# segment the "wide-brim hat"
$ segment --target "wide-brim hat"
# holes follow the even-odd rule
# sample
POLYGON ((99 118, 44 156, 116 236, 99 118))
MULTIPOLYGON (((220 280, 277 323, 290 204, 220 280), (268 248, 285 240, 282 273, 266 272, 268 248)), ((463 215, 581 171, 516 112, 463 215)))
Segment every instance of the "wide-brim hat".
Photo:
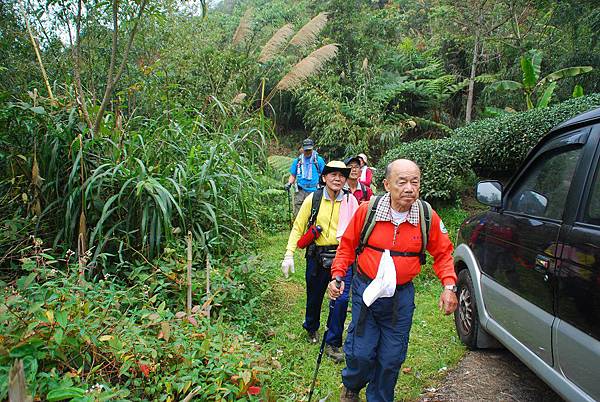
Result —
POLYGON ((326 175, 333 172, 337 171, 341 172, 347 179, 349 177, 350 171, 351 169, 347 167, 345 163, 341 161, 329 161, 325 166, 322 172, 322 175, 326 175))

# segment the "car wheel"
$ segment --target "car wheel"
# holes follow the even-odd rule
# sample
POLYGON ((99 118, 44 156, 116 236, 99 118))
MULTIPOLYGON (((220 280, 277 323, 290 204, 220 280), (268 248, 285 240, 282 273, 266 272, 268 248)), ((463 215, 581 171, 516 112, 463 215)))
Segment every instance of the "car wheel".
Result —
POLYGON ((464 269, 459 272, 458 278, 457 289, 458 307, 454 314, 455 324, 460 340, 470 349, 477 349, 477 336, 480 324, 478 316, 478 311, 471 277, 468 269, 464 269))

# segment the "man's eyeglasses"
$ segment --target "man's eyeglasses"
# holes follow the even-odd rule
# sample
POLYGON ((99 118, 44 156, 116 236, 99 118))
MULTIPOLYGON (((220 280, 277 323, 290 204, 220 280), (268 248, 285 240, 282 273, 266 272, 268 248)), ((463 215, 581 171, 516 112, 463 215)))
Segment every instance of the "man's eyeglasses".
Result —
POLYGON ((356 165, 348 165, 347 167, 351 169, 360 169, 360 166, 356 165))

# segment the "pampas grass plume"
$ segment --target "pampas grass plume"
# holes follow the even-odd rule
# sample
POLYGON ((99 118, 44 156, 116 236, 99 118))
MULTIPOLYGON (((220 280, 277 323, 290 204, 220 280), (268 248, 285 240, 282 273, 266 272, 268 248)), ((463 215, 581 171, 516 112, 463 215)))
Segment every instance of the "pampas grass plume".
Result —
POLYGON ((327 12, 321 12, 299 30, 290 41, 290 45, 291 44, 300 48, 305 49, 313 45, 319 33, 323 29, 327 22, 327 12))
POLYGON ((336 44, 328 44, 314 51, 295 65, 279 82, 275 88, 279 90, 287 90, 295 88, 301 84, 304 80, 320 71, 326 62, 334 58, 337 54, 338 48, 336 44))
POLYGON ((263 47, 260 54, 258 61, 261 63, 265 63, 273 58, 281 49, 293 34, 294 32, 292 24, 286 24, 278 30, 275 33, 263 47))

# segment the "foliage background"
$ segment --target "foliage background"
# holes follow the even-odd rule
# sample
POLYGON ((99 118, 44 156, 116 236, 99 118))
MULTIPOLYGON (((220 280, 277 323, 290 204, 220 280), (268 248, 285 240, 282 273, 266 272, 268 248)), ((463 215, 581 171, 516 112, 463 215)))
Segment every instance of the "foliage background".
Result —
POLYGON ((261 347, 266 340, 257 317, 273 279, 257 268, 258 260, 248 257, 258 240, 287 228, 289 217, 288 195, 282 190, 287 157, 295 157, 301 139, 311 135, 326 158, 338 158, 365 151, 380 176, 387 161, 400 156, 415 158, 424 167, 424 195, 436 202, 460 203, 458 195, 482 176, 508 176, 539 137, 554 124, 600 104, 599 52, 600 10, 595 1, 387 0, 315 0, 137 1, 4 1, 0 3, 0 201, 0 227, 4 235, 0 241, 0 380, 4 379, 16 358, 23 359, 30 393, 49 400, 180 399, 200 388, 197 395, 203 400, 272 399, 270 370, 279 366, 261 347), (592 66, 593 71, 558 81, 548 108, 519 113, 527 108, 522 92, 496 92, 492 83, 503 80, 523 81, 520 57, 535 49, 542 54, 539 77, 572 66, 592 66), (279 50, 259 62, 262 47, 286 23, 295 33, 308 25, 314 34, 301 46, 291 45, 288 37, 279 50), (282 91, 280 84, 299 62, 323 47, 330 52, 313 60, 301 85, 282 91), (192 234, 194 311, 185 313, 186 233, 192 234), (570 101, 578 84, 586 96, 570 101), (37 59, 30 37, 34 37, 41 61, 37 59), (320 14, 322 23, 309 22, 320 14))

